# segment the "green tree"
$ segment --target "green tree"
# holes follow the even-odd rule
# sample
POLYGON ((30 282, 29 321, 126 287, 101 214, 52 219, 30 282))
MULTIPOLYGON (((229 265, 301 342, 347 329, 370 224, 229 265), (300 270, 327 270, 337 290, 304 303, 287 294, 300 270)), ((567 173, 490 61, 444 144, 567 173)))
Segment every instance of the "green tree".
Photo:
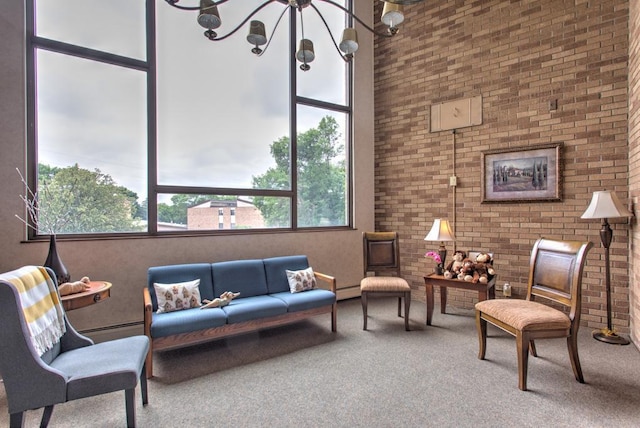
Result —
POLYGON ((137 194, 126 188, 118 185, 109 175, 101 173, 98 169, 91 171, 81 168, 77 164, 71 167, 59 168, 40 164, 38 170, 37 219, 38 232, 45 234, 54 233, 59 234, 121 232, 144 230, 135 215, 139 209, 137 194))
MULTIPOLYGON (((298 226, 305 227, 337 225, 344 225, 346 221, 345 191, 346 187, 346 167, 344 159, 344 148, 337 121, 332 116, 324 116, 318 126, 298 135, 297 140, 297 192, 298 226)), ((253 177, 253 187, 265 189, 290 189, 290 138, 282 137, 270 145, 270 152, 277 166, 268 169, 264 174, 253 177)), ((284 198, 256 197, 253 202, 260 210, 268 227, 281 227, 289 224, 290 209, 288 200, 284 198)))

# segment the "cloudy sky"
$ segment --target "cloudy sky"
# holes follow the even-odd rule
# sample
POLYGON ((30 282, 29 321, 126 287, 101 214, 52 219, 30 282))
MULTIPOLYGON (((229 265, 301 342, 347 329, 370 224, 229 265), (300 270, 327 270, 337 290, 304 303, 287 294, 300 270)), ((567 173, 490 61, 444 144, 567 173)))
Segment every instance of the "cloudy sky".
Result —
MULTIPOLYGON (((158 184, 251 188, 251 175, 261 174, 273 164, 268 148, 272 142, 289 134, 287 35, 288 22, 283 18, 267 51, 260 58, 251 53, 252 46, 247 42, 248 24, 224 42, 212 42, 203 37, 203 29, 196 22, 197 12, 181 11, 157 0, 158 123, 158 184)), ((75 164, 91 170, 97 168, 113 177, 117 183, 137 192, 141 200, 146 197, 147 142, 146 73, 43 51, 37 55, 38 79, 39 162, 62 167, 75 164)), ((144 1, 134 0, 37 0, 37 35, 138 59, 145 60, 144 1)), ((304 10, 305 36, 315 42, 316 58, 308 72, 298 71, 299 95, 343 104, 344 66, 320 20, 310 7, 304 10)), ((232 0, 219 7, 223 25, 217 31, 220 36, 231 30, 262 1, 250 0, 232 0)), ((314 2, 328 21, 336 22, 331 31, 339 42, 344 24, 344 13, 322 2, 314 2)), ((327 111, 305 107, 299 107, 299 133, 316 126, 327 111)), ((276 1, 253 17, 264 22, 269 36, 284 6, 276 1)), ((183 0, 180 4, 195 5, 198 0, 183 0)), ((344 115, 333 114, 340 123, 344 123, 344 115)))

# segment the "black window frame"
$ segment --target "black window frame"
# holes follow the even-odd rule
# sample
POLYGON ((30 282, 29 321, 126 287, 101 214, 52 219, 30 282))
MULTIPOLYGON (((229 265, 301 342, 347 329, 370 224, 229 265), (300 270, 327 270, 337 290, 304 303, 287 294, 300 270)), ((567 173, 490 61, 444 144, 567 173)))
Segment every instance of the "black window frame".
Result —
MULTIPOLYGON (((289 31, 289 83, 291 162, 291 190, 250 189, 162 185, 157 184, 157 117, 156 0, 143 0, 146 11, 146 60, 136 59, 46 38, 36 35, 36 0, 26 0, 26 53, 27 163, 26 180, 30 189, 37 189, 38 178, 37 103, 37 82, 36 56, 39 49, 145 72, 147 84, 147 232, 83 233, 57 235, 63 239, 90 239, 209 235, 276 233, 291 231, 329 231, 353 228, 353 66, 352 62, 346 63, 346 106, 297 95, 297 63, 295 58, 297 21, 295 8, 290 8, 289 31), (298 227, 297 222, 297 106, 307 106, 346 114, 345 156, 346 176, 345 196, 346 204, 346 225, 298 227), (245 229, 158 231, 158 194, 196 194, 216 196, 265 196, 290 198, 290 227, 245 229)), ((38 234, 32 227, 27 227, 27 240, 43 240, 47 235, 38 234)), ((347 9, 353 11, 353 0, 348 0, 347 9)))

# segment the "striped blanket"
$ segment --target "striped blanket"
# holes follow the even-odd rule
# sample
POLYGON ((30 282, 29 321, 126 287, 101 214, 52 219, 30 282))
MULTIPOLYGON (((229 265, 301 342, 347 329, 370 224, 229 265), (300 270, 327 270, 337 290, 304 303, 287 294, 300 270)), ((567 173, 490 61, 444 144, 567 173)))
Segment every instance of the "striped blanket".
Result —
POLYGON ((28 326, 32 344, 40 356, 58 342, 66 330, 64 319, 64 311, 53 281, 44 267, 25 266, 16 270, 1 274, 0 279, 7 281, 16 286, 20 296, 20 301, 26 322, 28 326))

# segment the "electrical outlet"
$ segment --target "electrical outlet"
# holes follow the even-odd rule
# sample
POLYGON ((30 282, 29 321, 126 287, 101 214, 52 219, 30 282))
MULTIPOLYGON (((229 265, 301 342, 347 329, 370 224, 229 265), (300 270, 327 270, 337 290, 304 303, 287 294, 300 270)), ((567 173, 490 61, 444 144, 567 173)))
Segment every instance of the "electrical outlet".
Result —
POLYGON ((457 178, 454 174, 454 176, 450 176, 449 181, 450 186, 453 187, 457 186, 457 178))
POLYGON ((557 99, 553 99, 549 101, 549 110, 557 110, 558 108, 558 101, 557 99))

